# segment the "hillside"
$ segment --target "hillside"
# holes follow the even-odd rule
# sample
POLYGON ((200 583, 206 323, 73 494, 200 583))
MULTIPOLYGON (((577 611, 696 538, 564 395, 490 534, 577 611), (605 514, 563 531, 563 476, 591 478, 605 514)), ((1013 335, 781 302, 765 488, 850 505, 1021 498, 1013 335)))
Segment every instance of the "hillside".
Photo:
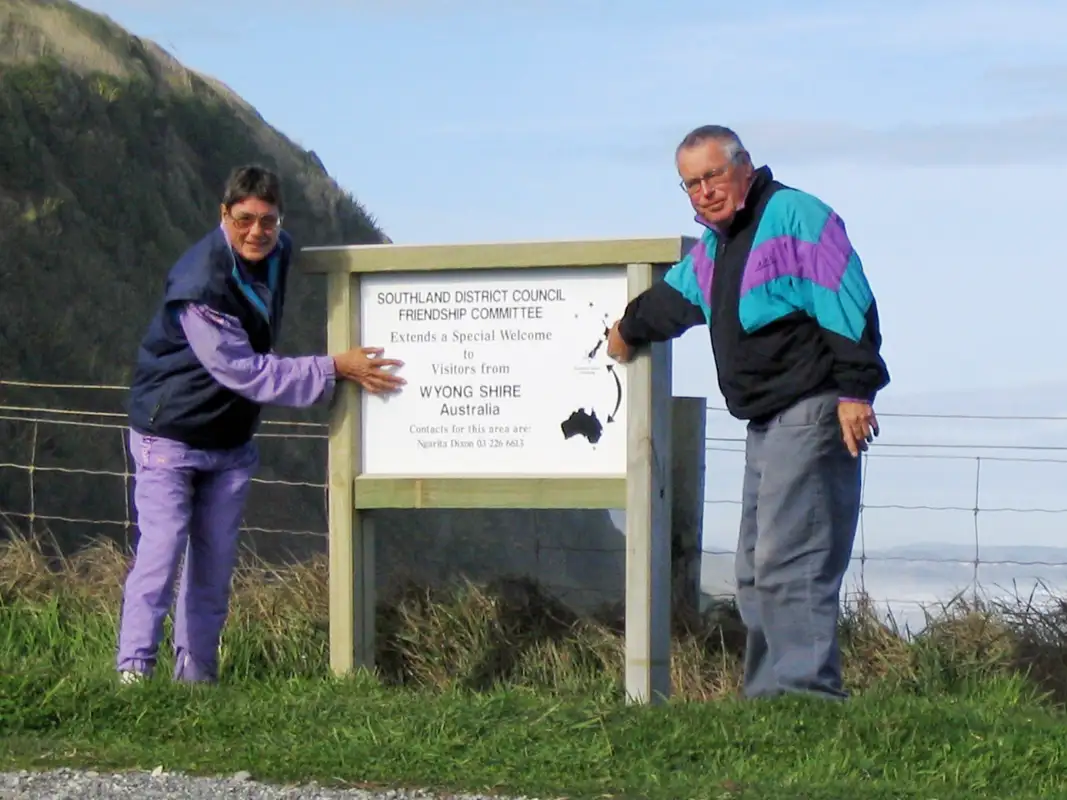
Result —
MULTIPOLYGON (((384 237, 362 206, 329 176, 314 152, 305 151, 268 124, 250 105, 215 79, 190 71, 155 44, 132 35, 108 19, 64 0, 0 0, 0 378, 57 383, 127 384, 138 338, 158 299, 166 271, 182 250, 216 224, 223 181, 233 165, 254 160, 280 172, 287 195, 286 225, 299 245, 376 242, 384 237)), ((87 469, 122 469, 119 431, 40 425, 35 443, 31 424, 0 420, 0 462, 27 463, 33 449, 37 464, 87 469)), ((38 514, 100 519, 122 519, 124 498, 116 479, 37 473, 34 502, 38 514)), ((286 353, 323 349, 325 303, 322 282, 294 273, 281 348, 286 353)), ((59 406, 121 413, 125 399, 122 392, 53 392, 0 386, 0 406, 59 406)), ((321 480, 324 448, 317 442, 304 440, 282 445, 273 440, 264 447, 264 474, 321 480)), ((320 490, 296 501, 290 494, 261 493, 256 505, 277 523, 282 516, 290 527, 322 529, 320 490)), ((26 513, 31 501, 24 472, 0 468, 0 509, 26 513)), ((82 540, 88 533, 83 526, 50 525, 64 541, 82 540)), ((296 418, 323 420, 320 412, 296 418)))
MULTIPOLYGON (((302 150, 263 120, 255 110, 218 81, 188 70, 157 46, 65 0, 0 0, 0 355, 0 379, 73 384, 127 384, 138 338, 157 302, 164 275, 180 252, 216 222, 223 181, 233 164, 255 160, 276 168, 284 178, 287 197, 286 225, 299 245, 376 242, 385 238, 359 204, 329 177, 314 153, 302 150)), ((537 511, 517 522, 514 514, 455 510, 436 514, 432 520, 405 511, 379 512, 380 541, 376 546, 379 589, 402 588, 404 579, 440 583, 462 575, 481 581, 516 572, 547 581, 578 605, 621 591, 622 537, 605 511, 537 511), (500 548, 500 531, 507 529, 509 545, 500 548)), ((122 417, 104 418, 110 429, 27 422, 30 413, 0 410, 0 513, 0 529, 27 530, 26 520, 9 513, 40 515, 36 530, 50 532, 68 553, 101 534, 126 545, 132 537, 123 479, 122 417), (38 471, 3 466, 32 462, 38 471), (105 471, 112 475, 72 473, 67 470, 105 471)), ((304 483, 299 486, 258 483, 252 489, 244 524, 255 529, 243 541, 271 561, 325 552, 325 538, 292 534, 325 532, 324 494, 325 440, 261 438, 262 479, 304 483)), ((291 353, 321 351, 325 344, 323 280, 294 274, 280 350, 291 353)), ((122 413, 123 392, 39 390, 0 385, 0 406, 44 406, 122 413)), ((272 410, 266 418, 324 422, 326 413, 272 410)), ((51 419, 83 423, 85 416, 50 414, 51 419)), ((284 430, 308 437, 307 428, 284 430)))

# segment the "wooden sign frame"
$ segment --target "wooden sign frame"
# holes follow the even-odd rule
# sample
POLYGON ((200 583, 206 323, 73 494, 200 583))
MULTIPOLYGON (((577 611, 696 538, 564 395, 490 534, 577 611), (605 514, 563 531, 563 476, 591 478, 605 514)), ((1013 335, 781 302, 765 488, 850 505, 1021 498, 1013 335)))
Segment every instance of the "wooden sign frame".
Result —
MULTIPOLYGON (((328 468, 330 662, 333 673, 343 676, 358 668, 373 668, 375 648, 375 585, 373 509, 413 509, 625 509, 626 570, 625 583, 625 686, 628 700, 639 703, 659 702, 670 695, 670 649, 671 423, 672 393, 670 341, 652 346, 624 367, 627 371, 627 460, 625 478, 572 476, 394 477, 361 475, 362 393, 354 383, 340 383, 330 417, 328 468)), ((444 245, 369 245, 305 248, 299 253, 302 270, 328 276, 327 347, 332 354, 361 345, 361 276, 369 273, 450 270, 626 267, 628 299, 636 296, 684 256, 695 240, 685 237, 444 245)))

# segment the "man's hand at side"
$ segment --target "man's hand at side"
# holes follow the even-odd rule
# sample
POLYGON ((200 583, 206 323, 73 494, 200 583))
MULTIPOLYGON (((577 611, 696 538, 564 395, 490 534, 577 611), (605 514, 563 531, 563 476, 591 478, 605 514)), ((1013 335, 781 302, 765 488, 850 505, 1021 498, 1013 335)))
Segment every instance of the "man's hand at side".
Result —
POLYGON ((621 363, 629 362, 633 358, 634 349, 628 344, 624 340, 619 330, 619 323, 617 320, 609 331, 607 341, 607 355, 614 360, 621 363))
POLYGON ((879 426, 872 406, 867 402, 848 400, 841 400, 838 404, 838 416, 845 444, 852 456, 858 458, 859 452, 868 450, 868 445, 879 432, 879 426))
POLYGON ((402 360, 382 358, 383 348, 373 347, 352 348, 344 353, 333 356, 336 372, 340 378, 358 383, 369 392, 377 394, 399 389, 406 381, 388 371, 388 367, 399 367, 403 365, 402 360))

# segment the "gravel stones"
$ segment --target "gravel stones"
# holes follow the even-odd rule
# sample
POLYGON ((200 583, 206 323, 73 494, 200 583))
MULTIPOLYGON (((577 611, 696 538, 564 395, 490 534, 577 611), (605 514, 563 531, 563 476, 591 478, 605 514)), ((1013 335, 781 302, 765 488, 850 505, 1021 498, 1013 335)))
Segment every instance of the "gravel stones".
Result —
MULTIPOLYGON (((103 773, 91 770, 60 769, 42 772, 0 773, 0 799, 68 800, 136 800, 272 800, 507 800, 486 795, 458 795, 433 793, 414 790, 390 790, 378 791, 331 789, 311 784, 299 786, 278 786, 256 782, 248 771, 242 771, 228 777, 208 778, 167 772, 161 765, 149 772, 103 773)), ((508 800, 534 800, 530 798, 511 798, 508 800)))

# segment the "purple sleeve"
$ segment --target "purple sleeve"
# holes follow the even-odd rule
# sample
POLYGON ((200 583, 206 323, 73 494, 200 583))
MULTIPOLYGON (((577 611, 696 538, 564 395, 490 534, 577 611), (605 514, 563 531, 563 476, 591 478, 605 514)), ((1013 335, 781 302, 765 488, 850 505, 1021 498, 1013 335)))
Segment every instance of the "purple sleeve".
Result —
POLYGON ((262 354, 254 352, 244 330, 236 319, 200 304, 185 304, 179 315, 180 324, 194 353, 215 380, 232 391, 256 403, 295 407, 308 407, 332 395, 336 377, 333 359, 329 356, 280 357, 272 353, 262 354))

